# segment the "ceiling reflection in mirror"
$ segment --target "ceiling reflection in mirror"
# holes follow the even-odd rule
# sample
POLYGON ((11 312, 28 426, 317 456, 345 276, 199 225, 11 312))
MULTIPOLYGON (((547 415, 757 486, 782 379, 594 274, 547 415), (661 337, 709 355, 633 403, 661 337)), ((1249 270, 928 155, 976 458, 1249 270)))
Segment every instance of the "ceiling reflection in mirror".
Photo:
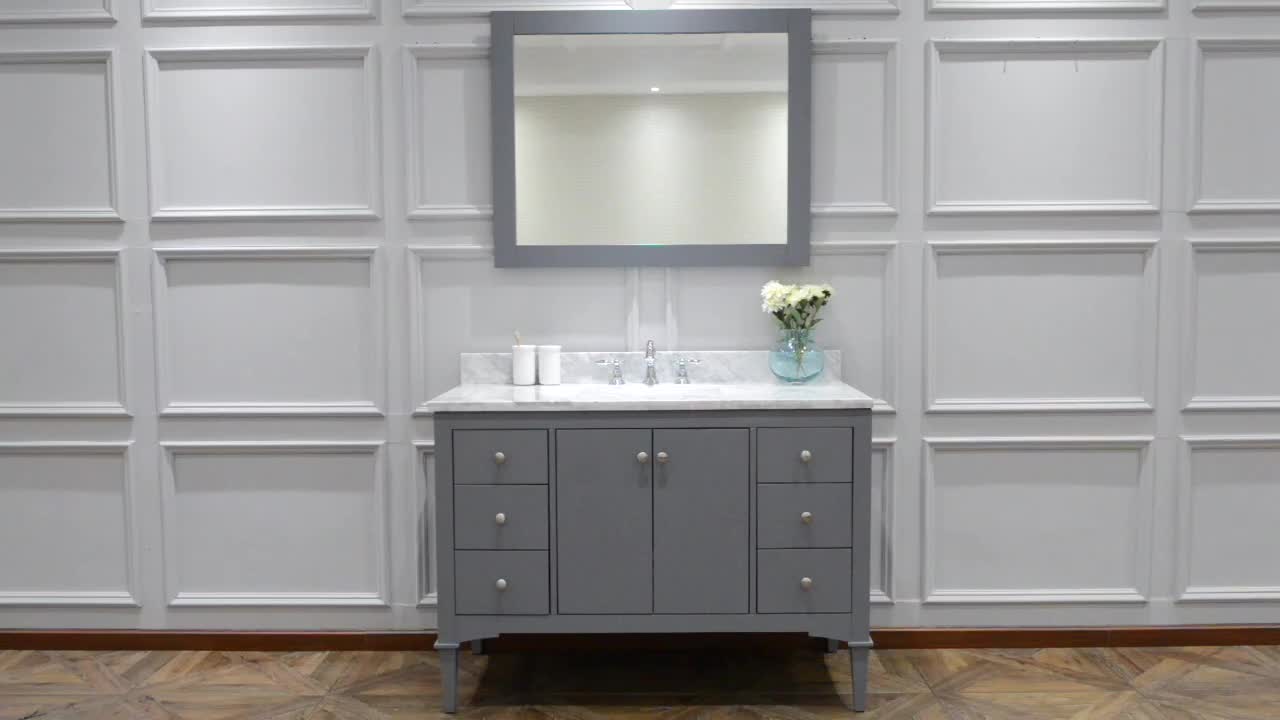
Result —
POLYGON ((702 34, 623 34, 517 35, 514 40, 516 239, 518 245, 781 245, 787 243, 788 167, 788 36, 784 33, 706 33, 702 34))

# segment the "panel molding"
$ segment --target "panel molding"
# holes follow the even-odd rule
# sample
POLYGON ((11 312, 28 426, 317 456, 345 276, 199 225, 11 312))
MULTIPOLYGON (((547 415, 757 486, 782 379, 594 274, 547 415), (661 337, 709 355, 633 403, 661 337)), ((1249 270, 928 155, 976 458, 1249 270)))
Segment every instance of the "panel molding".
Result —
POLYGON ((0 442, 0 455, 111 455, 120 457, 122 464, 122 479, 121 496, 123 508, 125 575, 125 587, 121 590, 87 591, 73 591, 52 589, 32 591, 0 591, 0 607, 118 607, 141 608, 142 604, 138 598, 139 576, 141 565, 139 550, 139 533, 134 505, 136 495, 134 469, 131 457, 132 441, 29 441, 25 442, 0 442))
POLYGON ((381 150, 381 89, 377 46, 371 45, 278 45, 246 47, 146 49, 144 84, 148 169, 147 188, 152 219, 190 221, 253 219, 329 220, 359 219, 372 220, 381 218, 382 194, 381 150), (366 203, 357 205, 284 205, 192 206, 170 205, 162 201, 164 149, 157 137, 160 103, 159 83, 162 63, 360 60, 363 67, 366 135, 364 151, 365 179, 368 195, 366 203))
POLYGON ((164 558, 162 582, 168 607, 390 607, 390 528, 388 502, 388 484, 385 456, 386 443, 381 441, 163 441, 159 443, 161 484, 161 525, 164 558), (371 592, 188 592, 178 587, 179 567, 177 525, 175 458, 185 454, 216 454, 237 455, 286 454, 290 453, 368 455, 374 459, 373 484, 376 541, 377 589, 371 592))
POLYGON ((1192 10, 1197 13, 1255 12, 1275 11, 1280 9, 1280 1, 1274 0, 1198 0, 1192 10))
POLYGON ((1108 39, 1093 38, 1058 39, 932 39, 928 41, 926 80, 925 207, 928 215, 1019 215, 1088 214, 1121 215, 1159 213, 1161 204, 1163 164, 1164 44, 1160 38, 1108 39), (939 146, 941 69, 944 55, 986 54, 1003 53, 1010 56, 1032 56, 1064 52, 1085 53, 1147 52, 1148 83, 1156 100, 1146 110, 1151 131, 1147 137, 1146 193, 1144 197, 1109 201, 948 201, 939 199, 937 152, 939 146))
POLYGON ((415 491, 415 510, 423 507, 423 513, 417 524, 417 553, 416 557, 418 600, 416 605, 420 608, 434 608, 438 606, 438 592, 431 578, 432 564, 436 544, 433 539, 435 528, 434 484, 427 481, 434 476, 434 468, 436 441, 415 441, 413 445, 415 460, 414 464, 415 480, 414 489, 425 488, 425 493, 419 497, 415 491), (418 485, 419 477, 422 484, 418 485))
MULTIPOLYGON (((482 0, 403 0, 403 14, 407 17, 466 16, 485 16, 491 11, 508 10, 630 10, 623 0, 555 0, 549 3, 538 0, 499 0, 493 3, 482 0)), ((899 14, 899 8, 895 0, 776 0, 675 0, 672 9, 734 9, 757 8, 811 8, 815 13, 866 14, 899 14)))
POLYGON ((98 7, 86 10, 65 10, 51 9, 40 11, 31 11, 23 12, 0 8, 0 24, 55 23, 112 23, 116 21, 112 9, 112 0, 98 0, 98 7))
POLYGON ((1159 274, 1155 257, 1157 240, 997 240, 927 241, 930 252, 925 264, 924 295, 924 393, 927 413, 1078 412, 1152 412, 1154 408, 1156 366, 1158 362, 1158 332, 1157 323, 1159 274), (1134 396, 1087 396, 1019 398, 1015 397, 938 398, 936 372, 939 362, 935 333, 936 315, 932 308, 937 296, 939 258, 946 255, 977 254, 1041 254, 1079 253, 1084 254, 1142 254, 1144 258, 1142 316, 1144 323, 1134 331, 1140 338, 1142 363, 1139 374, 1144 386, 1141 394, 1134 396))
POLYGON ((422 309, 422 263, 427 262, 450 262, 493 261, 493 246, 467 245, 412 245, 406 248, 409 281, 410 317, 410 336, 409 361, 411 377, 409 386, 414 407, 412 416, 428 416, 432 413, 425 407, 428 401, 426 383, 427 364, 422 309))
POLYGON ((836 40, 815 38, 812 44, 812 54, 815 58, 821 56, 857 56, 861 55, 884 56, 884 127, 881 142, 884 149, 884 166, 881 180, 883 201, 815 203, 811 205, 811 215, 819 217, 898 216, 901 150, 898 135, 901 115, 899 81, 901 75, 897 40, 887 39, 836 40))
POLYGON ((1179 456, 1178 476, 1176 480, 1177 495, 1176 592, 1174 600, 1179 603, 1232 602, 1280 602, 1280 586, 1196 586, 1191 584, 1192 566, 1191 547, 1194 531, 1192 460, 1196 451, 1206 449, 1280 449, 1280 435, 1261 435, 1234 434, 1230 435, 1183 435, 1179 456))
POLYGON ((110 248, 61 248, 57 249, 39 248, 2 248, 0 252, 0 264, 27 262, 103 262, 112 264, 115 276, 115 333, 117 374, 116 383, 118 400, 114 402, 75 402, 59 401, 26 403, 0 402, 0 418, 7 417, 131 417, 132 413, 128 410, 128 340, 131 335, 127 299, 127 291, 121 250, 110 248))
MULTIPOLYGON (((811 244, 811 256, 870 255, 883 255, 885 264, 882 279, 882 359, 884 390, 885 398, 874 398, 872 409, 873 414, 895 414, 898 391, 898 322, 899 304, 896 299, 900 282, 897 254, 899 243, 895 241, 818 241, 811 244)), ((669 297, 668 304, 672 306, 675 301, 669 297)), ((667 314, 674 318, 674 309, 667 314)), ((671 286, 668 282, 668 295, 671 286)))
POLYGON ((190 246, 155 248, 152 272, 157 404, 160 417, 193 416, 259 416, 263 417, 304 416, 383 417, 387 385, 386 359, 387 333, 384 271, 375 245, 315 246, 236 246, 192 245, 190 246), (167 262, 174 259, 191 260, 295 260, 362 259, 368 262, 370 274, 369 288, 375 339, 371 360, 375 379, 372 399, 360 401, 271 402, 238 401, 234 402, 188 402, 172 400, 173 357, 168 328, 171 315, 168 299, 167 262))
POLYGON ((198 20, 239 20, 250 19, 273 20, 298 19, 371 19, 377 16, 372 0, 347 0, 343 5, 331 6, 316 4, 294 7, 248 7, 244 4, 229 3, 225 5, 214 7, 201 6, 181 8, 163 8, 159 6, 161 0, 143 0, 143 21, 155 22, 198 20))
POLYGON ((896 467, 897 437, 872 437, 872 453, 884 452, 884 473, 880 508, 882 523, 882 540, 880 556, 872 560, 879 563, 882 588, 871 588, 871 604, 876 605, 891 605, 895 603, 896 590, 893 571, 894 548, 896 537, 895 509, 897 504, 896 493, 897 484, 895 474, 896 467))
MULTIPOLYGON (((117 115, 117 72, 113 49, 70 50, 0 52, 0 65, 44 65, 74 63, 103 63, 106 89, 105 104, 107 147, 107 174, 108 198, 106 207, 30 208, 0 208, 0 222, 123 222, 119 210, 119 187, 120 181, 119 154, 120 125, 117 115)), ((114 22, 114 18, 108 11, 104 17, 88 18, 114 22)), ((0 9, 0 25, 10 22, 0 9)), ((82 22, 86 19, 76 15, 67 21, 82 22)))
POLYGON ((927 10, 931 13, 1042 13, 1109 11, 1121 12, 1140 11, 1158 11, 1167 9, 1166 0, 960 0, 928 0, 927 10))
POLYGON ((1151 536, 1153 526, 1154 472, 1151 448, 1155 440, 1154 436, 1091 436, 1065 435, 1059 436, 959 437, 923 436, 923 478, 922 487, 923 521, 921 535, 923 605, 955 604, 966 605, 1012 604, 1144 604, 1148 602, 1151 536), (938 588, 936 584, 936 558, 933 547, 936 524, 936 494, 935 457, 938 450, 955 452, 1001 450, 1133 450, 1140 453, 1138 491, 1141 497, 1141 520, 1133 528, 1135 574, 1133 587, 1106 587, 1005 589, 938 588))
POLYGON ((424 142, 420 132, 422 118, 421 109, 424 98, 420 92, 420 62, 436 60, 484 60, 487 64, 489 57, 489 45, 480 43, 452 43, 448 44, 410 45, 404 47, 405 142, 408 156, 406 181, 408 216, 409 220, 487 220, 493 217, 493 204, 430 203, 423 200, 426 168, 423 159, 424 142))
MULTIPOLYGON (((1280 61, 1280 37, 1240 38, 1215 38, 1203 37, 1192 39, 1191 82, 1189 117, 1188 170, 1188 214, 1280 212, 1280 197, 1266 198, 1232 198, 1209 200, 1203 199, 1203 129, 1205 64, 1208 55, 1215 52, 1227 54, 1231 53, 1274 54, 1280 61)), ((1259 10, 1280 9, 1280 0, 1265 0, 1258 2, 1247 0, 1225 0, 1216 3, 1211 0, 1202 0, 1195 7, 1195 11, 1208 10, 1259 10)))
POLYGON ((1183 295, 1185 303, 1182 322, 1181 383, 1184 412, 1217 411, 1269 411, 1280 410, 1280 395, 1204 395, 1196 392, 1195 376, 1197 367, 1197 346, 1198 324, 1196 319, 1199 296, 1197 287, 1198 275, 1196 259, 1200 254, 1219 253, 1280 253, 1280 238, 1240 238, 1218 239, 1192 238, 1187 241, 1191 251, 1186 270, 1186 291, 1183 295))

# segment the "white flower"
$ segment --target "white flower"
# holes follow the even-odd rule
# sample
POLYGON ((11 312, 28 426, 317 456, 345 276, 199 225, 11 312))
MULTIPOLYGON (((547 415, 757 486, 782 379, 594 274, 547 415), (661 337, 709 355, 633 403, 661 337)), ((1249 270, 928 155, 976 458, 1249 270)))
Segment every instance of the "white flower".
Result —
POLYGON ((764 312, 774 313, 783 310, 787 305, 787 299, 792 287, 780 283, 776 281, 770 281, 761 288, 762 306, 764 312))

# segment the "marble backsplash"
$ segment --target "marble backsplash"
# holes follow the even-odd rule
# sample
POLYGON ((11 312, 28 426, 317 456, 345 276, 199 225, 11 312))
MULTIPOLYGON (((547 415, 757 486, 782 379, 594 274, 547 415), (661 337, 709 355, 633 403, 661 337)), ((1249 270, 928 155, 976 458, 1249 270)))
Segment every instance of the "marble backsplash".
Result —
MULTIPOLYGON (((674 383, 676 376, 676 360, 682 357, 699 362, 688 366, 688 374, 692 384, 784 384, 769 370, 768 351, 688 351, 682 352, 660 351, 655 354, 657 375, 660 383, 674 383)), ((645 375, 644 352, 561 352, 561 384, 602 384, 608 381, 610 369, 599 365, 597 361, 618 358, 622 360, 624 378, 627 383, 642 383, 645 375)), ((511 353, 461 353, 461 383, 465 385, 478 384, 511 384, 511 353)), ((825 365, 822 375, 812 382, 841 382, 841 352, 837 350, 824 351, 825 365)))

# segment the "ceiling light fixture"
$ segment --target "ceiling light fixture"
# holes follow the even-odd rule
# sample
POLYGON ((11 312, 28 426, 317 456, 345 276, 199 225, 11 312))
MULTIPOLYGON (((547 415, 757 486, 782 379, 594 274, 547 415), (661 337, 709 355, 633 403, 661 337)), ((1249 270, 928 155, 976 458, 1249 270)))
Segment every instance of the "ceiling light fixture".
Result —
POLYGON ((651 93, 656 93, 660 92, 660 88, 656 86, 654 86, 649 88, 651 93))

